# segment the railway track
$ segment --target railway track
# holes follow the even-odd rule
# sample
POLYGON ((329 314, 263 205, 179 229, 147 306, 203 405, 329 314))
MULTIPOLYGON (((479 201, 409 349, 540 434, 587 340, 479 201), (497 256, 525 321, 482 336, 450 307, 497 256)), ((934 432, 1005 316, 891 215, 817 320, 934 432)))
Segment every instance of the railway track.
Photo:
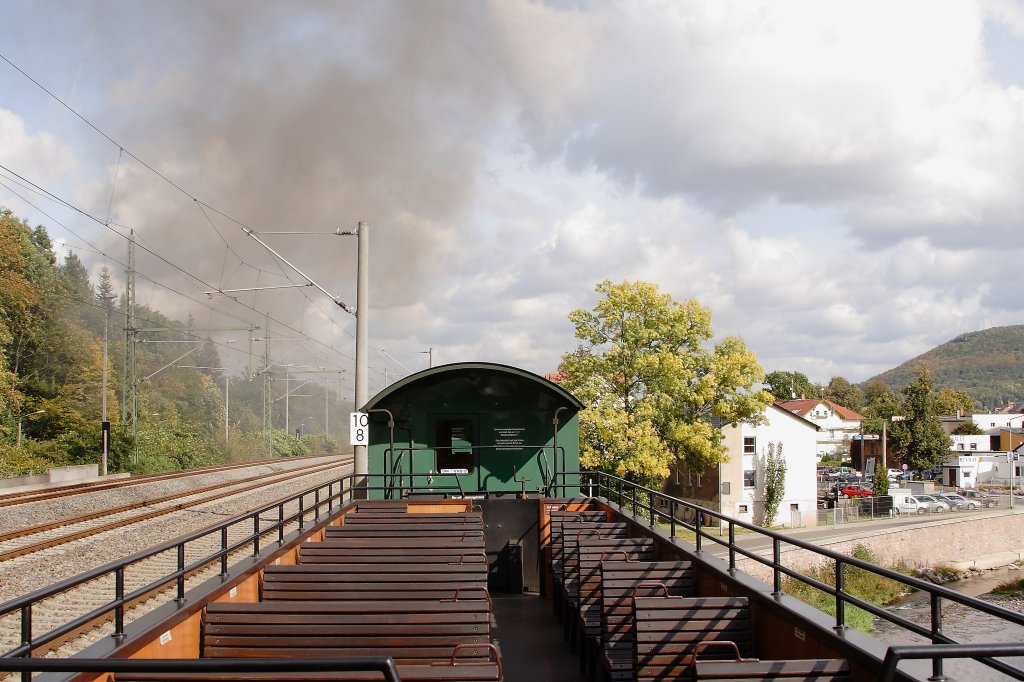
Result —
POLYGON ((136 476, 126 479, 96 481, 83 483, 76 483, 43 490, 36 490, 11 493, 0 493, 0 507, 28 504, 85 493, 114 489, 118 489, 157 482, 204 475, 262 465, 272 465, 283 460, 290 463, 298 460, 320 458, 321 456, 315 455, 304 457, 292 457, 231 464, 203 468, 136 476))
MULTIPOLYGON (((251 555, 253 545, 244 543, 255 531, 253 524, 234 524, 219 534, 206 536, 182 546, 182 551, 170 550, 132 563, 123 573, 123 594, 131 594, 175 572, 182 566, 191 566, 227 547, 242 545, 228 555, 227 562, 231 565, 251 555)), ((115 574, 107 574, 37 604, 32 611, 33 632, 53 630, 110 602, 117 589, 115 574)), ((0 562, 0 574, 7 575, 20 570, 28 562, 39 565, 41 559, 50 558, 54 564, 82 552, 96 554, 105 537, 122 536, 125 525, 111 529, 95 531, 88 540, 62 540, 59 545, 0 562)), ((179 503, 161 511, 164 523, 173 523, 174 518, 167 515, 175 512, 186 513, 212 501, 223 505, 233 497, 244 499, 267 491, 270 487, 291 484, 303 477, 321 476, 329 470, 333 472, 331 478, 337 478, 338 462, 333 462, 325 466, 305 469, 302 473, 276 477, 269 485, 256 486, 251 483, 229 491, 217 486, 223 493, 194 501, 183 509, 179 503)), ((113 633, 113 619, 109 616, 67 633, 47 649, 50 654, 69 655, 100 639, 113 633)), ((320 494, 310 494, 286 503, 281 502, 294 497, 293 493, 269 502, 265 500, 258 503, 240 502, 242 509, 260 508, 268 504, 277 505, 277 513, 263 516, 257 522, 261 532, 273 532, 275 540, 279 531, 274 527, 280 520, 313 507, 320 494)), ((177 593, 176 584, 138 595, 126 608, 125 619, 128 623, 174 598, 177 593)), ((21 620, 14 613, 0 620, 0 651, 20 645, 21 620)), ((218 561, 188 572, 183 588, 188 589, 218 574, 222 564, 218 561)), ((131 523, 144 531, 155 519, 138 520, 112 523, 131 523)), ((299 526, 296 520, 285 524, 285 534, 299 526)), ((103 557, 104 562, 121 559, 125 556, 110 554, 103 557)), ((178 535, 183 534, 184 520, 178 528, 178 535)))
POLYGON ((0 535, 0 563, 55 547, 59 545, 150 520, 158 517, 271 485, 331 469, 337 466, 336 461, 326 464, 310 465, 299 469, 267 475, 263 474, 245 478, 227 485, 221 483, 200 488, 187 495, 176 493, 96 512, 16 530, 0 535))

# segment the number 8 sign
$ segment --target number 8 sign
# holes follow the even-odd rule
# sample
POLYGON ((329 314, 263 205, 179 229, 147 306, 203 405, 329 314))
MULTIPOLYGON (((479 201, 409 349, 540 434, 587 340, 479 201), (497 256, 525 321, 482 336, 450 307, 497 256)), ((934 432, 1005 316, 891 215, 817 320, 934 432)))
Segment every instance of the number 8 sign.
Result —
POLYGON ((364 446, 368 445, 368 417, 367 413, 359 412, 352 412, 350 415, 350 445, 357 446, 364 446))

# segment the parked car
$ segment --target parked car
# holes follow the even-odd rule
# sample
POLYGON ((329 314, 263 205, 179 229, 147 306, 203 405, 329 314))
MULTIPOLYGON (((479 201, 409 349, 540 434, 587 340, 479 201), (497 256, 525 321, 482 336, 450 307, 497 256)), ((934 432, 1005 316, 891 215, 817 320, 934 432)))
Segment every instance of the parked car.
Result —
POLYGON ((838 491, 838 495, 844 498, 863 497, 867 497, 872 495, 872 489, 861 484, 852 484, 848 484, 838 491))
POLYGON ((950 508, 948 502, 941 500, 929 495, 921 495, 915 494, 914 496, 916 500, 927 504, 930 512, 937 513, 941 513, 949 510, 950 508))
POLYGON ((894 498, 893 510, 896 514, 907 513, 926 514, 929 510, 929 504, 923 501, 919 501, 915 496, 907 495, 894 498))
POLYGON ((984 492, 973 490, 961 490, 957 493, 972 502, 976 502, 979 507, 993 508, 999 503, 998 497, 989 494, 984 492))
POLYGON ((952 510, 961 510, 969 508, 980 508, 980 504, 975 501, 973 502, 955 493, 937 493, 935 496, 936 498, 947 502, 952 510))

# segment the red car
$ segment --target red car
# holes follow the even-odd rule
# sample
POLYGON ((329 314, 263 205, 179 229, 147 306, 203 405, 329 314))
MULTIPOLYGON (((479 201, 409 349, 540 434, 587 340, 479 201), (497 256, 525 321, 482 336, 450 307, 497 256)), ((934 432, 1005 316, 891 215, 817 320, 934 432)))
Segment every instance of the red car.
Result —
POLYGON ((872 495, 873 493, 872 489, 859 484, 849 484, 839 490, 838 495, 844 498, 861 497, 867 497, 872 495))

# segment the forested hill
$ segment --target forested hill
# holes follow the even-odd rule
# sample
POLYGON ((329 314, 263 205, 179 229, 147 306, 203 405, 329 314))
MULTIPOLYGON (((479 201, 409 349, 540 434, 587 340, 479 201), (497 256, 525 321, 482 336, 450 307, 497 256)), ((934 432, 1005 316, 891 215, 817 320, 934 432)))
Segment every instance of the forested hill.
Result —
POLYGON ((1024 401, 1024 324, 987 329, 963 334, 923 354, 866 381, 864 385, 879 381, 897 390, 911 382, 918 367, 926 365, 932 375, 936 389, 948 388, 965 390, 983 408, 993 408, 1007 401, 1024 401))

